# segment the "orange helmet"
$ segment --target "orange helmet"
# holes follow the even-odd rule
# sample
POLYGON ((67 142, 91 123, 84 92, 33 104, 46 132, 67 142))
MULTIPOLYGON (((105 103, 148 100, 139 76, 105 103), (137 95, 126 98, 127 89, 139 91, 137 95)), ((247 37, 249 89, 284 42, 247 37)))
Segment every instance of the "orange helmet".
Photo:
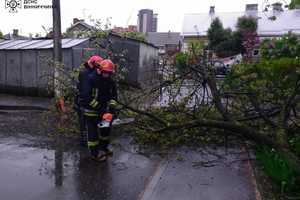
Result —
POLYGON ((103 58, 97 55, 94 55, 93 57, 92 55, 88 61, 88 65, 93 67, 100 66, 100 65, 103 60, 103 58))
POLYGON ((106 59, 104 60, 100 63, 101 67, 100 70, 101 72, 105 72, 114 73, 115 71, 115 66, 111 60, 110 59, 106 59))

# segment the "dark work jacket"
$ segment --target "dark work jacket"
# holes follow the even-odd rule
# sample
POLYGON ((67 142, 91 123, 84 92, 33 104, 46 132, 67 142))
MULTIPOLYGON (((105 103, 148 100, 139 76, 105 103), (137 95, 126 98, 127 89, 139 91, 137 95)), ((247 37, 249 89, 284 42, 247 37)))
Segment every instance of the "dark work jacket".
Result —
POLYGON ((117 92, 116 85, 112 78, 104 78, 100 75, 98 75, 96 71, 93 71, 93 73, 89 74, 89 78, 87 82, 83 82, 85 83, 82 88, 83 92, 82 99, 83 99, 82 104, 85 109, 101 112, 105 111, 107 108, 108 101, 112 100, 117 100, 117 92))
POLYGON ((80 71, 78 76, 78 80, 76 84, 76 93, 74 101, 74 109, 78 112, 80 111, 80 107, 82 107, 83 90, 84 84, 85 86, 87 81, 88 83, 89 79, 89 76, 94 70, 89 67, 87 63, 84 63, 85 68, 80 71))
POLYGON ((89 77, 89 76, 94 70, 89 67, 87 63, 85 63, 85 68, 80 71, 79 73, 77 87, 77 95, 75 100, 75 104, 79 105, 77 106, 82 106, 82 100, 84 97, 84 88, 87 83, 88 85, 89 77))

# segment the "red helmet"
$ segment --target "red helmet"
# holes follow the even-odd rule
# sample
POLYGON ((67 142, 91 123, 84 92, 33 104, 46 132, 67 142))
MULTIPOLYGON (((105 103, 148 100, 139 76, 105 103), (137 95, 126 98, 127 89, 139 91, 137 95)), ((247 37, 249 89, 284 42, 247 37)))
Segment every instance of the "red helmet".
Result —
POLYGON ((114 116, 110 113, 105 113, 102 118, 103 120, 108 121, 112 121, 113 117, 114 116))
POLYGON ((100 64, 103 60, 103 58, 97 55, 94 55, 93 57, 92 55, 88 61, 88 65, 94 67, 95 67, 95 65, 101 66, 100 65, 100 64))
POLYGON ((100 63, 101 67, 100 70, 101 72, 105 72, 114 73, 115 71, 115 66, 111 60, 110 59, 106 59, 104 60, 100 63))

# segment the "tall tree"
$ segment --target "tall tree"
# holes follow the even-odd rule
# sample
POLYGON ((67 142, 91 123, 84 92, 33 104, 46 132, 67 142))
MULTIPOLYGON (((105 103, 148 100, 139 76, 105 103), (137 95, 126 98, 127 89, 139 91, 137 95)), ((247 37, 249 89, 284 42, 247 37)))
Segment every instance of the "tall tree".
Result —
POLYGON ((242 38, 242 45, 243 49, 244 57, 246 61, 250 61, 252 57, 252 53, 255 47, 259 42, 257 34, 257 28, 258 26, 257 21, 254 17, 244 16, 239 18, 238 17, 237 28, 237 32, 242 38))
POLYGON ((216 18, 211 24, 210 29, 209 27, 208 31, 209 49, 214 50, 216 54, 220 57, 226 57, 241 53, 243 52, 242 41, 242 37, 240 33, 238 32, 232 32, 230 28, 224 29, 222 23, 219 18, 216 18))
POLYGON ((225 29, 224 30, 223 25, 219 18, 215 18, 212 22, 209 29, 208 28, 207 34, 209 42, 209 48, 213 50, 216 50, 217 46, 222 42, 226 40, 230 37, 231 33, 231 30, 229 29, 225 29))

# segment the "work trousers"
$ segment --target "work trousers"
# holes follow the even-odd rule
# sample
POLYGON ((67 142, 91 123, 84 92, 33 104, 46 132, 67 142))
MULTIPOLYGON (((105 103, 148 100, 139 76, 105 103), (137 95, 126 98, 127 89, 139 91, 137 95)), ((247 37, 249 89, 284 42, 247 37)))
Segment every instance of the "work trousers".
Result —
POLYGON ((100 116, 85 116, 85 118, 88 136, 88 146, 90 150, 91 155, 93 156, 97 156, 99 153, 99 151, 106 151, 110 142, 110 138, 111 127, 103 128, 101 128, 101 129, 97 127, 98 124, 102 118, 102 115, 98 115, 100 116))
POLYGON ((80 131, 80 144, 83 146, 87 146, 87 131, 86 122, 86 118, 83 111, 80 108, 76 109, 76 110, 78 117, 78 119, 80 131))

